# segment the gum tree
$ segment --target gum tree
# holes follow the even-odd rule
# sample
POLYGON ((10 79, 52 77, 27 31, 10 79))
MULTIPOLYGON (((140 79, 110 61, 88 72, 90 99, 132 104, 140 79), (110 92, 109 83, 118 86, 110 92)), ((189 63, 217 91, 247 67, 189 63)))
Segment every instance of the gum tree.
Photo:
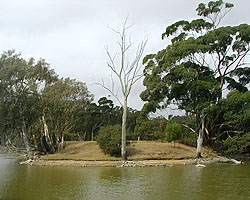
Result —
POLYGON ((207 4, 200 3, 196 10, 201 18, 190 21, 184 20, 179 21, 167 27, 165 32, 162 35, 162 39, 168 38, 171 42, 166 48, 155 54, 147 55, 143 61, 146 66, 144 70, 145 77, 144 82, 146 89, 141 95, 142 99, 147 102, 143 109, 149 112, 159 109, 165 108, 171 104, 176 104, 179 108, 195 115, 197 123, 199 135, 197 141, 197 158, 201 157, 201 149, 204 136, 208 131, 206 127, 206 118, 209 107, 214 104, 218 104, 223 97, 221 92, 226 88, 230 90, 237 89, 243 92, 247 91, 246 85, 249 81, 246 75, 249 70, 246 60, 247 55, 250 49, 249 45, 250 41, 250 26, 247 24, 232 26, 221 27, 220 22, 231 9, 234 5, 220 1, 212 1, 207 4))
POLYGON ((126 138, 127 124, 128 102, 128 98, 135 83, 142 77, 141 68, 141 58, 143 54, 147 40, 143 40, 137 47, 136 51, 134 53, 132 48, 133 44, 128 36, 128 29, 132 27, 127 24, 127 18, 123 25, 121 30, 116 30, 109 28, 117 35, 119 39, 117 42, 119 51, 113 56, 107 46, 106 51, 108 58, 107 64, 110 69, 112 73, 117 79, 118 84, 117 85, 111 75, 111 80, 112 84, 109 88, 104 82, 96 84, 101 86, 111 93, 114 98, 119 102, 122 107, 123 111, 122 120, 122 136, 121 155, 123 160, 126 160, 126 138), (117 93, 115 88, 119 84, 119 88, 122 94, 122 98, 120 98, 118 93, 117 93))
POLYGON ((62 149, 64 145, 64 133, 69 132, 76 126, 80 123, 82 123, 82 119, 77 114, 81 112, 86 111, 93 99, 93 95, 91 95, 85 83, 67 78, 65 79, 61 79, 52 84, 44 89, 42 93, 42 97, 44 105, 42 123, 44 127, 49 127, 50 131, 47 129, 47 134, 44 134, 47 143, 49 147, 48 151, 52 153, 56 150, 58 151, 62 149), (55 138, 55 142, 53 145, 50 138, 55 138), (46 115, 46 120, 44 119, 46 115))
MULTIPOLYGON (((49 69, 49 65, 42 59, 35 61, 32 57, 28 60, 22 59, 21 54, 17 54, 13 49, 2 54, 0 58, 0 79, 1 97, 1 109, 2 131, 5 132, 5 136, 2 138, 10 136, 7 134, 14 134, 14 137, 18 137, 21 136, 22 140, 27 152, 28 158, 32 158, 33 156, 31 142, 33 139, 33 134, 31 134, 31 131, 34 126, 39 120, 41 112, 41 90, 48 84, 55 80, 56 78, 54 71, 49 69)), ((9 143, 10 141, 9 137, 8 139, 9 143)))

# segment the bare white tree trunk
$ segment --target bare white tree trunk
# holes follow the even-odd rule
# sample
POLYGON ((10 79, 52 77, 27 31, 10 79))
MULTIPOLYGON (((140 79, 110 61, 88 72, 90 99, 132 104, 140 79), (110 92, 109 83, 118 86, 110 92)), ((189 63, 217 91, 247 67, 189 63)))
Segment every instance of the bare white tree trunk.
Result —
POLYGON ((116 61, 116 55, 112 57, 108 48, 106 48, 106 52, 108 56, 108 60, 107 65, 111 70, 113 74, 117 77, 120 87, 120 91, 122 92, 123 102, 119 97, 119 96, 115 91, 115 82, 112 76, 111 79, 112 83, 111 87, 107 87, 104 83, 96 83, 110 92, 117 100, 123 108, 122 125, 122 140, 121 155, 123 160, 127 160, 126 153, 126 137, 127 115, 127 108, 128 98, 130 94, 132 87, 143 75, 141 72, 141 58, 143 54, 147 41, 148 40, 143 40, 138 46, 136 51, 133 56, 133 60, 129 60, 130 55, 127 51, 131 48, 132 44, 131 40, 127 41, 127 30, 132 26, 127 26, 127 18, 124 24, 121 31, 109 28, 113 31, 118 35, 120 40, 117 43, 119 47, 120 52, 120 65, 117 66, 116 61))
POLYGON ((21 136, 22 136, 25 147, 27 154, 28 159, 33 159, 33 152, 31 147, 30 144, 27 134, 27 130, 25 122, 24 121, 22 127, 21 136))
POLYGON ((94 129, 92 127, 91 134, 91 141, 94 141, 94 129))
POLYGON ((122 160, 127 160, 126 147, 126 140, 127 124, 127 99, 124 100, 123 108, 122 123, 122 140, 121 144, 122 144, 121 148, 121 152, 122 160))
POLYGON ((205 127, 205 118, 206 117, 202 116, 202 122, 201 127, 199 131, 199 135, 197 139, 197 143, 196 156, 197 158, 201 158, 202 156, 201 157, 202 147, 203 142, 205 127))
POLYGON ((60 142, 59 135, 57 133, 55 136, 56 140, 56 144, 57 152, 61 151, 60 150, 60 142))
POLYGON ((45 138, 45 140, 49 148, 50 153, 55 153, 55 150, 50 137, 49 134, 48 127, 46 123, 45 117, 43 114, 42 119, 42 121, 41 119, 43 125, 43 129, 45 138))
POLYGON ((64 133, 62 133, 61 137, 60 150, 64 149, 64 133))

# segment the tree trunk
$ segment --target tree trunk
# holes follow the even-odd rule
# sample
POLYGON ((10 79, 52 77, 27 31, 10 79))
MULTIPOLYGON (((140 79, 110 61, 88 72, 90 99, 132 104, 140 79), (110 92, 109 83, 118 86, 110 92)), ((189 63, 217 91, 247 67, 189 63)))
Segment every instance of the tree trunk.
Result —
POLYGON ((23 121, 22 129, 21 133, 21 137, 22 136, 25 147, 27 153, 28 159, 32 159, 33 157, 33 152, 27 135, 27 130, 25 122, 23 121))
POLYGON ((126 149, 126 134, 127 118, 127 99, 125 98, 123 106, 122 124, 122 138, 121 145, 122 143, 121 150, 121 154, 122 160, 125 160, 123 161, 127 160, 126 149))
POLYGON ((60 150, 63 150, 64 148, 64 134, 62 133, 61 137, 60 150))
POLYGON ((43 114, 42 119, 43 129, 46 143, 47 143, 48 148, 49 146, 49 153, 55 153, 55 149, 51 141, 51 139, 49 135, 48 127, 46 123, 45 117, 43 114))
POLYGON ((91 134, 91 141, 94 141, 94 131, 92 127, 91 134))
POLYGON ((1 146, 5 146, 5 135, 3 131, 1 133, 1 146))
POLYGON ((56 147, 58 153, 60 150, 60 140, 58 135, 56 133, 55 139, 56 137, 56 147))
MULTIPOLYGON (((0 116, 0 130, 1 140, 1 146, 5 146, 5 140, 4 125, 4 121, 2 116, 0 116)), ((0 112, 0 115, 2 114, 2 110, 0 110, 1 114, 0 112)))
POLYGON ((196 154, 196 158, 201 158, 202 156, 201 157, 202 147, 203 142, 205 127, 205 118, 206 117, 202 116, 202 123, 199 131, 199 135, 197 139, 197 145, 196 154))

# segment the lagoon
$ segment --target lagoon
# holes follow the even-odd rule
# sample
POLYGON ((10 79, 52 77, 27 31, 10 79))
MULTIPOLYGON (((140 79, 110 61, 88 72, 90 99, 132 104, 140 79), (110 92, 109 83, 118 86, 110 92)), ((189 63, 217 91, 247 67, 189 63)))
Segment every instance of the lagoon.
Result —
POLYGON ((92 167, 36 166, 19 165, 17 159, 7 157, 0 154, 0 200, 106 200, 123 200, 127 199, 136 200, 155 200, 159 199, 176 200, 182 199, 189 200, 208 200, 212 199, 229 200, 245 200, 250 199, 250 163, 248 162, 243 165, 227 164, 209 164, 204 168, 195 167, 194 165, 180 165, 169 167, 142 167, 126 168, 92 167))

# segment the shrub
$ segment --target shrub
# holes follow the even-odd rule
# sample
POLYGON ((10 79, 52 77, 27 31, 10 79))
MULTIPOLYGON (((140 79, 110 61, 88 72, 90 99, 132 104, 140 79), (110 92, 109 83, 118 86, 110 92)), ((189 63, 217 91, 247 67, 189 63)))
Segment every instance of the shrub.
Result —
POLYGON ((197 137, 191 132, 187 130, 186 131, 184 127, 183 137, 182 135, 182 138, 178 141, 181 143, 189 146, 196 147, 196 145, 197 137))
POLYGON ((69 132, 64 132, 64 137, 65 141, 74 141, 75 140, 74 135, 73 133, 69 132))
POLYGON ((242 136, 240 136, 228 137, 223 143, 223 145, 224 153, 229 155, 236 154, 249 153, 250 151, 250 132, 242 136))
POLYGON ((171 120, 167 123, 166 132, 166 140, 169 142, 180 140, 182 136, 183 128, 181 125, 171 120))
POLYGON ((138 136, 142 140, 164 140, 165 136, 165 130, 167 121, 163 118, 153 118, 155 119, 147 120, 143 120, 139 122, 137 122, 137 124, 135 128, 135 133, 133 134, 137 137, 135 137, 136 140, 138 136))
POLYGON ((106 125, 108 126, 101 127, 101 128, 97 137, 97 142, 102 150, 105 152, 103 153, 109 154, 112 156, 117 156, 117 157, 121 155, 121 135, 122 129, 121 125, 106 125))

